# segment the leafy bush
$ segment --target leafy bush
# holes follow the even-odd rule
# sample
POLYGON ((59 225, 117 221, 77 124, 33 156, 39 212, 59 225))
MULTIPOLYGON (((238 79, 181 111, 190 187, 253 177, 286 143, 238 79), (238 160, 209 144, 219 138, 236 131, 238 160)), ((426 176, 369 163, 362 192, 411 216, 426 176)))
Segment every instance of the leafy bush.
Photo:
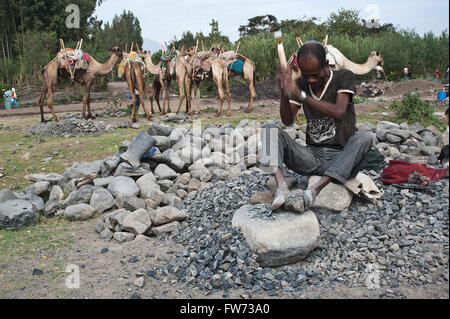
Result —
POLYGON ((410 123, 417 122, 422 122, 432 116, 432 108, 428 102, 421 99, 419 93, 407 93, 401 101, 394 101, 390 103, 389 107, 394 111, 397 116, 406 120, 410 123))

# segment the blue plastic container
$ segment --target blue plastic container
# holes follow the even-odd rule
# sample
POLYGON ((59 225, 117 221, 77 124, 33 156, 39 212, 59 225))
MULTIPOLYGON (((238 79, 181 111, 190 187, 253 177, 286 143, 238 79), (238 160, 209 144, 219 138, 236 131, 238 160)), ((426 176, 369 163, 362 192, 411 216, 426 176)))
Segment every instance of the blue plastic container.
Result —
POLYGON ((437 99, 440 100, 445 100, 447 96, 446 92, 437 92, 437 99))

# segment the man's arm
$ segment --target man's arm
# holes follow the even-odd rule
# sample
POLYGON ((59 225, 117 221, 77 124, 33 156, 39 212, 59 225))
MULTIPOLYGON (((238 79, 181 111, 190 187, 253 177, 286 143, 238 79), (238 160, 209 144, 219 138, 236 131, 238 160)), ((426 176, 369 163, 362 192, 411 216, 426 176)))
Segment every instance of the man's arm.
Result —
MULTIPOLYGON (((336 98, 336 102, 335 104, 315 99, 310 96, 307 96, 305 102, 310 106, 316 109, 322 113, 327 115, 337 120, 341 120, 344 116, 347 109, 348 103, 350 100, 350 95, 347 93, 338 93, 336 98)), ((299 92, 297 96, 295 92, 293 97, 297 99, 301 97, 299 92)))
POLYGON ((295 82, 291 78, 291 70, 287 67, 279 66, 277 76, 279 80, 280 86, 280 96, 281 94, 280 103, 280 117, 284 125, 289 126, 293 124, 296 115, 300 107, 300 102, 299 105, 290 103, 289 99, 290 100, 288 92, 294 91, 300 94, 300 90, 295 82))

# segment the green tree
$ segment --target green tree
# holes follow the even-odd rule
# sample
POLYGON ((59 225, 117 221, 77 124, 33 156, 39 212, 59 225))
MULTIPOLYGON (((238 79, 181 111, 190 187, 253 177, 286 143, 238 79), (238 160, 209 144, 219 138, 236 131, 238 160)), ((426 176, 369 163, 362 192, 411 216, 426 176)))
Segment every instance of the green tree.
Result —
POLYGON ((351 37, 362 34, 365 32, 362 22, 359 16, 359 10, 347 10, 342 8, 336 13, 331 13, 326 22, 327 30, 328 34, 346 34, 351 37))
POLYGON ((248 19, 248 24, 239 26, 239 32, 241 37, 250 36, 268 32, 273 32, 279 29, 280 25, 276 17, 272 15, 266 14, 268 15, 256 16, 248 19))

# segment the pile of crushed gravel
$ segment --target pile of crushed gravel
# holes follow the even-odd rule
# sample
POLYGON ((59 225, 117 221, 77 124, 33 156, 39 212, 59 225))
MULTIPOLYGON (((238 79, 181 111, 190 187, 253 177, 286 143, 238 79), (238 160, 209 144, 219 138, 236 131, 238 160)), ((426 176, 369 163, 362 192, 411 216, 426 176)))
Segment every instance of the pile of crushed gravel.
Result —
MULTIPOLYGON (((166 273, 175 276, 177 281, 187 283, 205 291, 205 295, 218 291, 227 291, 232 288, 244 288, 248 297, 263 289, 271 297, 283 292, 303 290, 307 287, 322 286, 332 287, 337 283, 352 287, 382 288, 380 296, 405 297, 396 287, 403 286, 415 287, 427 284, 448 283, 449 234, 448 229, 448 180, 435 181, 425 190, 404 189, 382 184, 380 172, 362 171, 371 176, 379 188, 386 192, 377 205, 355 197, 350 207, 339 213, 318 209, 313 210, 320 223, 322 244, 303 261, 294 265, 261 268, 256 261, 256 255, 251 252, 239 230, 231 227, 232 213, 246 202, 255 192, 267 190, 265 186, 267 177, 258 172, 240 175, 237 179, 218 182, 191 197, 187 197, 179 207, 187 212, 189 217, 182 223, 183 229, 163 237, 162 240, 172 239, 187 246, 185 250, 176 254, 176 262, 164 267, 166 273)), ((306 179, 290 171, 298 180, 297 187, 306 188, 306 179)), ((265 212, 269 218, 271 213, 268 205, 265 212)))

